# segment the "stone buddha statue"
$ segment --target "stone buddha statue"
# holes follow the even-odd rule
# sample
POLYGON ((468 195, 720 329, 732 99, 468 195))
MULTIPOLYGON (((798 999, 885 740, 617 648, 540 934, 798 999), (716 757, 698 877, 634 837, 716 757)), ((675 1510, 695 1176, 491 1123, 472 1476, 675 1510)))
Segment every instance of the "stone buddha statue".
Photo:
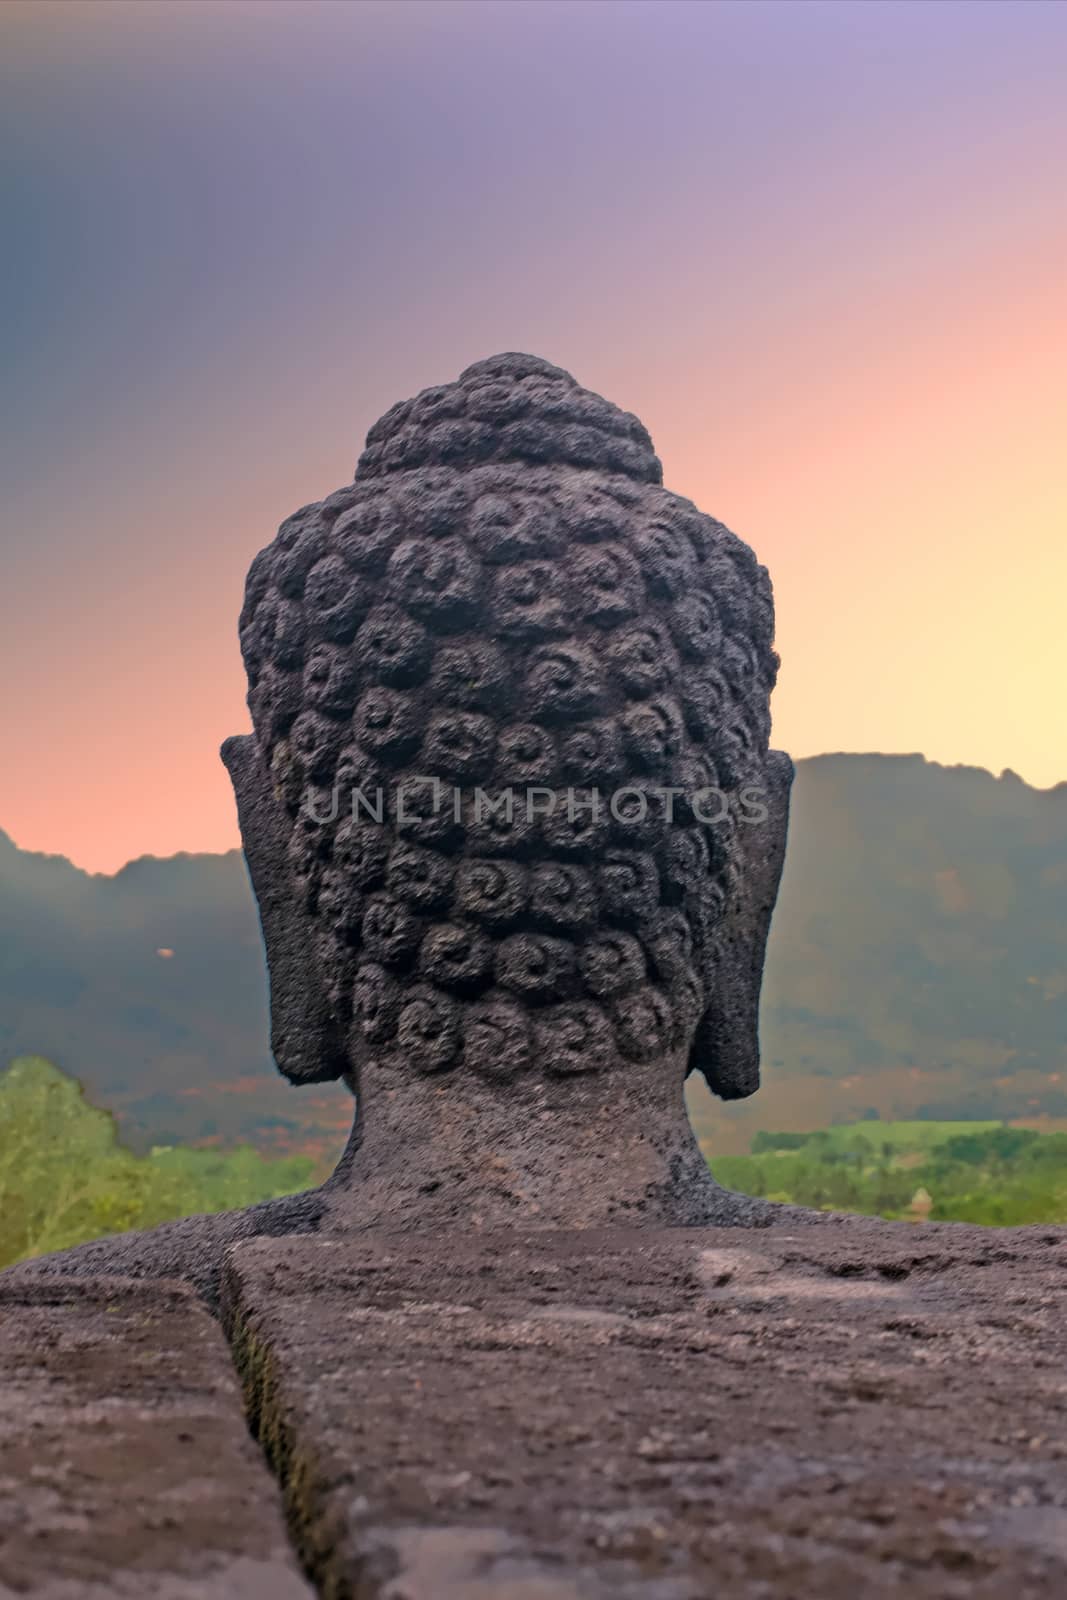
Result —
POLYGON ((269 962, 273 1057, 295 1085, 343 1078, 355 1095, 354 1132, 335 1174, 317 1191, 87 1244, 14 1270, 188 1277, 214 1300, 225 1246, 249 1236, 388 1230, 770 1223, 790 1210, 724 1190, 711 1175, 686 1118, 684 1079, 697 1070, 723 1099, 750 1095, 758 1086, 757 1014, 765 944, 783 859, 792 762, 769 748, 769 698, 776 675, 770 581, 750 549, 721 524, 662 487, 661 467, 644 426, 540 358, 505 353, 390 409, 370 431, 354 482, 290 517, 251 565, 240 626, 253 730, 224 744, 269 962))
POLYGON ((252 564, 240 627, 254 731, 225 745, 270 965, 273 1050, 279 1068, 296 1084, 343 1077, 357 1095, 357 1127, 342 1180, 355 1224, 388 1227, 413 1221, 584 1224, 637 1219, 682 1223, 737 1219, 755 1207, 716 1186, 690 1132, 682 1095, 686 1074, 698 1069, 720 1097, 747 1096, 758 1086, 757 1011, 765 942, 782 863, 791 762, 768 748, 770 693, 776 673, 770 581, 749 548, 719 523, 666 489, 646 428, 542 359, 505 353, 393 408, 371 429, 353 484, 292 515, 252 564))

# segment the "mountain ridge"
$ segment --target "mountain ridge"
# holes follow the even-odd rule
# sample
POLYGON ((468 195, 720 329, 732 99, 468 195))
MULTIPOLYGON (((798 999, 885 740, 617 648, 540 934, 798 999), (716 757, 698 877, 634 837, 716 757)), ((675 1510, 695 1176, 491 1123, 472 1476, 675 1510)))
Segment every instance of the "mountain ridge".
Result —
MULTIPOLYGON (((1045 787, 1032 784, 1008 766, 995 773, 989 768, 971 764, 938 762, 920 752, 826 751, 817 755, 797 758, 796 766, 811 767, 821 763, 867 761, 907 764, 948 773, 961 773, 989 779, 995 783, 1006 782, 1016 784, 1038 796, 1058 796, 1062 790, 1067 795, 1067 778, 1045 787)), ((181 862, 200 859, 216 860, 244 854, 238 844, 225 851, 178 851, 164 856, 147 851, 129 859, 111 872, 83 867, 61 851, 47 851, 22 846, 0 825, 0 852, 8 845, 22 856, 42 861, 58 861, 87 877, 114 879, 141 862, 181 862)))
MULTIPOLYGON (((764 1087, 753 1099, 725 1107, 694 1090, 693 1118, 721 1149, 743 1149, 758 1128, 808 1128, 872 1115, 1010 1120, 1067 1118, 1067 782, 1040 791, 1012 773, 930 762, 920 754, 830 752, 798 761, 785 873, 770 938, 762 1016, 764 1087)), ((140 1147, 177 1140, 229 1144, 245 1138, 277 1153, 339 1145, 352 1112, 348 1093, 328 1085, 297 1093, 282 1081, 269 1057, 266 979, 258 919, 240 850, 137 856, 113 874, 88 872, 63 856, 23 850, 0 831, 0 1062, 21 1054, 43 1054, 84 1082, 91 1099, 117 1111, 125 1136, 140 1147)))

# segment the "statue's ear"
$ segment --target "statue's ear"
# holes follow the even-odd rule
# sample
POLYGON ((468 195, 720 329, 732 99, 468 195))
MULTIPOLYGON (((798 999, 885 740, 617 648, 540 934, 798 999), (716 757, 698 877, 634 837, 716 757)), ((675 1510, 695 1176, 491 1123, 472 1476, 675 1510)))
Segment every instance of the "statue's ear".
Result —
POLYGON ((740 853, 738 885, 724 915, 711 994, 690 1053, 689 1070, 701 1070, 711 1090, 724 1100, 751 1096, 760 1087, 758 1024, 760 994, 767 939, 784 859, 793 764, 785 753, 772 751, 768 755, 763 786, 741 791, 737 835, 740 853))
POLYGON ((275 798, 254 735, 241 735, 225 740, 221 753, 235 792, 245 858, 259 910, 269 975, 272 1053, 279 1070, 293 1083, 311 1083, 338 1079, 349 1069, 339 1028, 328 1003, 317 968, 313 922, 291 883, 287 852, 288 832, 285 816, 275 798))

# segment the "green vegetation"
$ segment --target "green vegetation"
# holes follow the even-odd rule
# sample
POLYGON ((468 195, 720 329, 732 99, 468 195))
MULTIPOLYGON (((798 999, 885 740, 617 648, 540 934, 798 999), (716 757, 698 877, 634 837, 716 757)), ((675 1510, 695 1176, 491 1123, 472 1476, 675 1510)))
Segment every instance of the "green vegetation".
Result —
POLYGON ((809 1133, 757 1133, 748 1156, 721 1157, 712 1162, 718 1181, 742 1192, 826 1210, 844 1210, 886 1217, 999 1225, 1067 1222, 1067 1135, 985 1122, 866 1122, 809 1133))
POLYGON ((40 1057, 21 1057, 0 1076, 0 1267, 111 1233, 152 1226, 178 1217, 239 1207, 308 1187, 314 1162, 306 1156, 269 1161, 247 1146, 227 1153, 189 1148, 158 1148, 141 1158, 120 1144, 113 1116, 87 1103, 80 1085, 40 1057))

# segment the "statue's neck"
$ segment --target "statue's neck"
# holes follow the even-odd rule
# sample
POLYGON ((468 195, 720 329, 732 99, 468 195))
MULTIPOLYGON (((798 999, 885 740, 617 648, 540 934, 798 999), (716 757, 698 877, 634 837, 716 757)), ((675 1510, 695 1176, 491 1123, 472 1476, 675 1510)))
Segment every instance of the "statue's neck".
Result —
POLYGON ((672 1060, 638 1068, 620 1062, 616 1070, 549 1081, 534 1073, 510 1084, 489 1083, 460 1074, 382 1082, 371 1069, 363 1078, 353 1139, 326 1191, 342 1225, 405 1229, 415 1226, 587 1226, 643 1220, 680 1223, 706 1220, 701 1200, 714 1185, 691 1130, 685 1110, 681 1062, 672 1060))

